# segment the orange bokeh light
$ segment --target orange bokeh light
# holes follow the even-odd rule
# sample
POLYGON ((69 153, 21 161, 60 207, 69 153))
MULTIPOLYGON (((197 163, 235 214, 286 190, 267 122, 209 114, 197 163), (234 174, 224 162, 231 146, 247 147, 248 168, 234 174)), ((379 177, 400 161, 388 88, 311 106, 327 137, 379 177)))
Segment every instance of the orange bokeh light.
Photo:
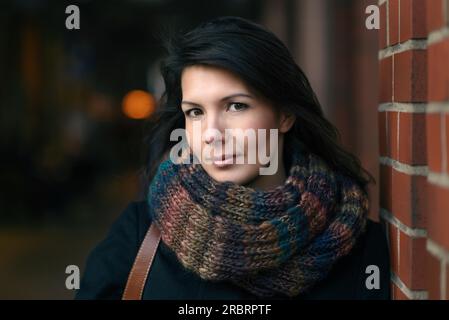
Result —
POLYGON ((143 119, 147 117, 154 111, 155 107, 155 100, 153 96, 149 93, 145 91, 141 90, 133 90, 128 92, 123 99, 122 106, 122 110, 127 117, 134 119, 143 119))

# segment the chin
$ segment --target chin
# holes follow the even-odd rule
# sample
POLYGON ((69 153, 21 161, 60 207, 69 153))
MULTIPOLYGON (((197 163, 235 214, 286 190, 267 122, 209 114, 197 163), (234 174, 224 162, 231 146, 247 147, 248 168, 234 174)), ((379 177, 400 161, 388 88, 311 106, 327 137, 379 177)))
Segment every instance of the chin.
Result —
POLYGON ((228 167, 222 168, 216 167, 213 165, 204 165, 203 167, 210 177, 219 182, 229 181, 239 185, 244 185, 251 181, 259 175, 259 167, 254 165, 249 165, 235 164, 228 167))

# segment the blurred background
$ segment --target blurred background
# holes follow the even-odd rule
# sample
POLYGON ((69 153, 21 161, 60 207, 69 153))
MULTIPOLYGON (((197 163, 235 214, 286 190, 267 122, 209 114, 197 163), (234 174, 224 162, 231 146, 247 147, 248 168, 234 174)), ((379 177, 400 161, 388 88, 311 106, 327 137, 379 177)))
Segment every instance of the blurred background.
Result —
MULTIPOLYGON (((160 38, 170 30, 187 30, 208 19, 224 15, 242 16, 267 26, 289 47, 300 67, 305 71, 328 117, 339 129, 345 146, 360 157, 364 166, 377 178, 379 173, 377 120, 378 90, 378 31, 365 29, 365 7, 378 1, 348 0, 228 0, 224 1, 176 0, 126 0, 91 1, 5 0, 0 2, 0 145, 1 149, 0 236, 0 299, 71 299, 75 292, 65 289, 66 265, 78 265, 82 273, 87 254, 105 235, 112 222, 131 201, 140 200, 143 195, 141 175, 144 151, 142 142, 145 132, 145 121, 152 112, 163 89, 158 67, 159 62, 164 53, 160 38), (65 28, 66 6, 76 4, 80 10, 80 30, 69 30, 65 28)), ((372 203, 370 216, 376 220, 378 215, 378 186, 372 186, 370 192, 372 203)))

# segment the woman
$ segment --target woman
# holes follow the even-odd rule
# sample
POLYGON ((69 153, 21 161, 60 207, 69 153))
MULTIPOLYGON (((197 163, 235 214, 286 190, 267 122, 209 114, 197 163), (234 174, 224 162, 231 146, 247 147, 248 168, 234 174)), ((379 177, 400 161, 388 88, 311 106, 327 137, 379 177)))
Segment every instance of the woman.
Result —
POLYGON ((386 239, 380 224, 366 218, 369 206, 367 185, 375 179, 360 166, 360 161, 338 145, 338 131, 324 116, 319 103, 305 75, 294 61, 287 48, 270 32, 261 26, 238 17, 221 17, 208 22, 168 43, 168 55, 161 67, 166 89, 158 109, 151 118, 151 129, 148 135, 148 158, 146 170, 147 194, 145 201, 131 203, 114 224, 108 235, 89 255, 77 299, 120 299, 139 247, 151 223, 155 224, 162 235, 144 289, 142 299, 390 299, 389 258, 386 239), (176 129, 185 131, 187 152, 179 154, 171 135, 176 129), (238 130, 255 133, 238 140, 238 130))

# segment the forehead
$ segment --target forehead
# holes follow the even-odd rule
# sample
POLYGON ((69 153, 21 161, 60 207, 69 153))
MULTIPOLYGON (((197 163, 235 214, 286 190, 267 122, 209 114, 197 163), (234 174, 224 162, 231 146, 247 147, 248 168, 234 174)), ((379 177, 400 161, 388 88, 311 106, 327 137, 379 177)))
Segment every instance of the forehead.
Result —
POLYGON ((213 66, 195 65, 184 68, 182 73, 181 80, 183 95, 186 95, 199 93, 203 94, 206 92, 213 92, 220 94, 236 90, 242 92, 251 93, 250 88, 246 85, 242 79, 235 74, 223 68, 213 66))

